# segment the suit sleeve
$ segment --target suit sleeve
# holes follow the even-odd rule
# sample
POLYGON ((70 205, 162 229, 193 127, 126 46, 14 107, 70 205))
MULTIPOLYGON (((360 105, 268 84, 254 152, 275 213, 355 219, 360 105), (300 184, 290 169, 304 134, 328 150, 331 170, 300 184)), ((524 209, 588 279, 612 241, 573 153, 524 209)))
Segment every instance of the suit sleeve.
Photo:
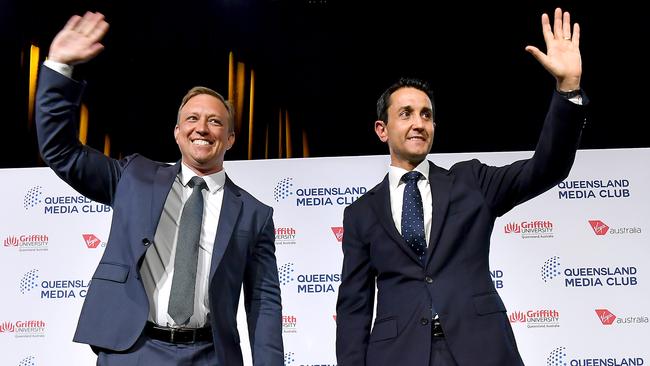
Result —
MULTIPOLYGON (((555 92, 548 112, 533 156, 529 159, 519 161, 503 167, 494 167, 479 163, 474 160, 472 166, 473 173, 484 196, 496 216, 501 216, 517 205, 530 199, 546 191, 567 177, 574 161, 585 119, 585 106, 575 104, 555 92)), ((583 102, 587 103, 587 97, 583 95, 583 102)))
POLYGON ((114 192, 122 170, 127 160, 119 161, 112 159, 93 149, 81 144, 77 136, 77 128, 80 103, 85 84, 76 82, 43 65, 40 75, 36 99, 36 126, 39 149, 46 164, 62 179, 80 193, 98 202, 111 205, 113 201, 114 192))
POLYGON ((282 336, 282 312, 281 297, 275 253, 275 234, 272 216, 273 210, 269 208, 265 221, 247 265, 244 287, 245 304, 253 362, 254 366, 284 366, 284 356, 282 336))
POLYGON ((366 365, 365 361, 369 338, 374 307, 376 271, 372 268, 370 260, 369 244, 363 241, 356 223, 358 219, 352 212, 348 206, 344 212, 344 233, 342 242, 343 258, 341 281, 339 288, 337 306, 336 352, 338 366, 355 366, 366 365))

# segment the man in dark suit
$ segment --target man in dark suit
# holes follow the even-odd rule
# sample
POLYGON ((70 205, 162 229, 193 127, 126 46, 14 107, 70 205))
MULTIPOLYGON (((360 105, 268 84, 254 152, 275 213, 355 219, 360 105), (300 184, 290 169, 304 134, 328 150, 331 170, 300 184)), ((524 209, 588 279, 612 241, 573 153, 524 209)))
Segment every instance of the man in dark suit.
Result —
POLYGON ((234 144, 233 109, 220 95, 208 88, 195 87, 183 98, 174 132, 182 157, 174 166, 153 161, 137 154, 118 160, 112 159, 80 143, 76 136, 76 122, 84 84, 71 79, 72 66, 92 59, 104 48, 99 42, 109 27, 101 14, 88 12, 83 17, 73 16, 53 41, 39 80, 36 120, 39 144, 43 158, 56 174, 81 193, 94 200, 111 206, 114 210, 110 236, 103 256, 94 274, 80 317, 74 340, 89 344, 98 355, 98 365, 212 365, 227 366, 243 364, 236 318, 240 292, 243 285, 249 335, 254 365, 283 366, 283 347, 281 333, 281 301, 275 255, 272 209, 257 200, 230 180, 223 169, 224 154, 234 144))
POLYGON ((565 178, 571 169, 584 121, 584 95, 580 92, 581 64, 578 24, 571 29, 569 14, 556 9, 553 28, 546 13, 542 17, 542 27, 547 50, 546 55, 532 45, 525 48, 557 79, 556 87, 538 144, 532 158, 501 167, 489 166, 474 160, 457 163, 447 171, 426 160, 432 144, 435 127, 432 97, 427 85, 415 79, 403 79, 389 88, 377 102, 378 120, 375 124, 375 133, 389 146, 391 162, 388 174, 382 182, 352 204, 344 211, 343 263, 337 308, 337 328, 336 351, 339 366, 425 366, 432 365, 489 366, 523 365, 506 313, 506 309, 491 280, 489 269, 490 237, 495 219, 519 204, 544 192, 565 178), (375 297, 375 283, 377 288, 377 303, 375 320, 371 331, 375 297))

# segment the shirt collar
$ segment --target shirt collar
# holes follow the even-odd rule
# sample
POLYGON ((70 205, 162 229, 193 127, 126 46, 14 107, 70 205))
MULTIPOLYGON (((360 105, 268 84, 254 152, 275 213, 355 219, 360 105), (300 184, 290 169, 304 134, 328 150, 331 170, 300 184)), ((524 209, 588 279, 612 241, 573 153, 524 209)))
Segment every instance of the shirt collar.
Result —
MULTIPOLYGON (((402 183, 401 179, 404 174, 408 172, 408 170, 398 167, 390 165, 388 175, 389 181, 389 186, 391 191, 395 190, 402 183)), ((424 159, 420 164, 416 166, 413 170, 420 172, 427 181, 429 177, 429 163, 427 159, 424 159)))
MULTIPOLYGON (((225 184, 225 177, 226 179, 225 169, 223 169, 218 172, 203 176, 201 176, 205 181, 210 194, 213 194, 217 192, 222 189, 225 184)), ((190 179, 198 175, 183 163, 181 163, 181 169, 178 175, 180 181, 184 187, 187 187, 190 179)))

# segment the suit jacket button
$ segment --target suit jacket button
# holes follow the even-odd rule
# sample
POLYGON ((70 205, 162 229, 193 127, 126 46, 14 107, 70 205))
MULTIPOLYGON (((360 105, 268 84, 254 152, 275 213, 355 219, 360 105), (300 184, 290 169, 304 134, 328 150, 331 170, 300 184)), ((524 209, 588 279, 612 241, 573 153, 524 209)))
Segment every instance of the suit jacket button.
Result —
POLYGON ((144 238, 143 240, 142 238, 142 242, 144 246, 148 246, 152 243, 148 238, 144 238))
POLYGON ((428 285, 429 284, 433 283, 433 279, 431 277, 427 276, 425 277, 425 281, 428 285))
POLYGON ((421 325, 425 326, 428 325, 429 321, 427 318, 422 318, 420 321, 421 325))

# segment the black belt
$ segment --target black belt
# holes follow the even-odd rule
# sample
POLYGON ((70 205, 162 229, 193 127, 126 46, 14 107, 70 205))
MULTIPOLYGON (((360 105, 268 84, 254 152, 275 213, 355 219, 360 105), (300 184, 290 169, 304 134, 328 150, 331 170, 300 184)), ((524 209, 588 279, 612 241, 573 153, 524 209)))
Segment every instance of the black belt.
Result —
POLYGON ((213 338, 212 334, 211 327, 195 328, 173 328, 160 326, 151 322, 147 322, 144 332, 150 338, 170 343, 183 344, 189 344, 197 342, 209 341, 211 342, 213 338))
POLYGON ((444 334, 439 318, 436 318, 432 320, 432 336, 436 338, 443 338, 444 334))

